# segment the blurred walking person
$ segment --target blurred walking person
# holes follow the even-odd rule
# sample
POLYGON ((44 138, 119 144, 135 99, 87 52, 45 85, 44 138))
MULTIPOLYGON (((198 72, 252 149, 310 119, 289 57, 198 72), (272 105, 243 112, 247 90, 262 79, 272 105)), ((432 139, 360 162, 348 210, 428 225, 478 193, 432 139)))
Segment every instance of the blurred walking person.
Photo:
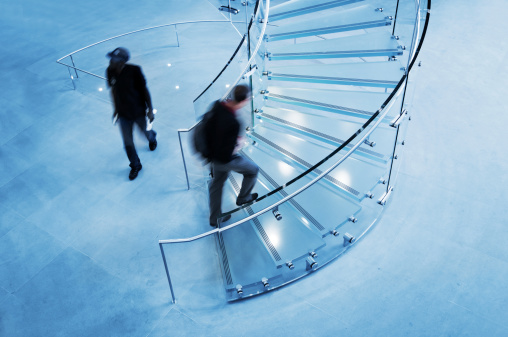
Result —
POLYGON ((128 50, 122 47, 119 47, 106 55, 110 58, 110 63, 106 71, 107 83, 111 90, 112 99, 114 104, 114 109, 113 120, 118 119, 125 150, 130 163, 131 170, 129 174, 129 179, 134 181, 142 167, 140 160, 135 149, 133 137, 133 130, 134 124, 137 124, 146 137, 149 142, 149 148, 152 152, 157 147, 156 134, 154 130, 147 130, 146 116, 152 124, 154 117, 153 109, 150 94, 146 85, 146 81, 140 66, 132 64, 126 64, 130 57, 128 50))
MULTIPOLYGON (((222 102, 216 101, 211 110, 212 114, 210 119, 207 123, 207 130, 206 135, 209 148, 212 172, 213 176, 209 189, 210 223, 211 227, 217 227, 217 221, 221 214, 222 192, 224 184, 230 171, 234 171, 243 175, 242 185, 236 203, 239 206, 253 201, 258 198, 258 193, 251 193, 256 182, 259 169, 255 163, 248 159, 236 153, 239 149, 238 145, 240 126, 236 116, 237 111, 244 107, 250 100, 250 89, 244 85, 238 85, 233 90, 232 99, 222 102)), ((226 221, 230 219, 230 214, 221 220, 226 221)))

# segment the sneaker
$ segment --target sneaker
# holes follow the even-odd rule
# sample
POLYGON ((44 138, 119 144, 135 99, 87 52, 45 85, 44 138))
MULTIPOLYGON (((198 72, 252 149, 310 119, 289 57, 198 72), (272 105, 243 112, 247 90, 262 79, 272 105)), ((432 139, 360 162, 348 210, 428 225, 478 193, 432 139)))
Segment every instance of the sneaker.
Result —
POLYGON ((157 141, 155 139, 153 142, 149 142, 149 147, 150 151, 154 151, 156 149, 157 145, 157 141))
POLYGON ((237 199, 236 204, 237 206, 241 206, 245 204, 249 203, 257 199, 258 197, 258 193, 254 193, 250 195, 247 198, 243 199, 237 199))
POLYGON ((131 170, 129 174, 129 178, 131 181, 135 179, 138 175, 139 172, 142 168, 141 164, 139 167, 137 167, 131 168, 131 170))
MULTIPOLYGON (((221 219, 221 223, 223 223, 231 219, 231 215, 229 215, 225 216, 225 217, 221 219)), ((217 228, 217 224, 210 223, 210 226, 216 228, 217 228)))

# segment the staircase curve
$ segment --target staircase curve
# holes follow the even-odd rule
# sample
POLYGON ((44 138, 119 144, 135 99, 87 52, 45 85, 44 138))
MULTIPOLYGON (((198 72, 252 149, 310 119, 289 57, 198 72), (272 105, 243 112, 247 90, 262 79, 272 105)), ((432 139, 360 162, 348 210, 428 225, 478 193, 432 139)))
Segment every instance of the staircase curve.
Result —
POLYGON ((209 232, 190 238, 158 241, 174 301, 174 294, 163 245, 194 241, 213 235, 216 241, 227 300, 232 301, 263 293, 282 286, 314 272, 335 259, 356 243, 379 219, 394 187, 408 123, 410 119, 411 93, 414 88, 415 63, 423 42, 430 15, 431 0, 300 0, 280 1, 270 7, 270 0, 260 0, 254 3, 246 2, 243 10, 251 13, 247 32, 231 59, 217 77, 194 102, 197 119, 205 112, 211 102, 218 97, 226 99, 235 83, 244 83, 252 88, 252 105, 242 113, 245 129, 245 144, 240 153, 259 164, 260 170, 255 190, 261 196, 254 202, 238 208, 235 203, 242 177, 232 172, 224 188, 223 208, 232 219, 209 232))

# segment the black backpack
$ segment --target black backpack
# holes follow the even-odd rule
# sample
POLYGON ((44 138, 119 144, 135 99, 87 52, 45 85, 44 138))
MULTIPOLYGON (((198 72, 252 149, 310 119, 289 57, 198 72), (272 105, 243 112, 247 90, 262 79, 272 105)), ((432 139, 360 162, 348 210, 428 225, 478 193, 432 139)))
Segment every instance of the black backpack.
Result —
POLYGON ((208 140, 208 133, 210 129, 210 121, 215 113, 213 108, 204 114, 202 118, 194 128, 192 139, 192 143, 194 148, 196 152, 200 154, 202 158, 208 162, 211 160, 210 156, 210 152, 208 140))

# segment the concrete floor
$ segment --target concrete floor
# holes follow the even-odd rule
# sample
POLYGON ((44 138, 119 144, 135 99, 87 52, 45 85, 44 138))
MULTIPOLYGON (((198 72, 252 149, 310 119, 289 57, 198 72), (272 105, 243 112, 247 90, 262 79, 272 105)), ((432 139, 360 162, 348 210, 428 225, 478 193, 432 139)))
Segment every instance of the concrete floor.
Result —
POLYGON ((82 4, 22 0, 15 2, 0 0, 0 119, 0 336, 363 336, 508 336, 508 266, 506 189, 508 185, 508 153, 502 137, 508 121, 508 104, 504 96, 508 75, 506 1, 433 1, 431 23, 421 57, 422 61, 399 179, 384 217, 365 238, 344 256, 315 274, 279 290, 232 304, 226 303, 212 239, 168 249, 171 260, 178 303, 172 304, 157 243, 159 239, 186 237, 208 230, 206 200, 197 165, 190 166, 192 189, 187 191, 175 130, 193 125, 192 99, 220 69, 234 49, 238 35, 226 24, 181 27, 181 49, 169 48, 168 60, 161 60, 160 51, 134 60, 144 67, 155 105, 159 110, 154 128, 159 132, 159 147, 153 154, 140 137, 137 145, 143 168, 137 180, 128 182, 128 164, 117 129, 111 125, 111 106, 106 93, 97 90, 104 82, 83 79, 84 85, 73 91, 67 70, 53 61, 75 49, 131 30, 178 21, 224 19, 207 1, 151 1, 147 3, 92 0, 82 4))

